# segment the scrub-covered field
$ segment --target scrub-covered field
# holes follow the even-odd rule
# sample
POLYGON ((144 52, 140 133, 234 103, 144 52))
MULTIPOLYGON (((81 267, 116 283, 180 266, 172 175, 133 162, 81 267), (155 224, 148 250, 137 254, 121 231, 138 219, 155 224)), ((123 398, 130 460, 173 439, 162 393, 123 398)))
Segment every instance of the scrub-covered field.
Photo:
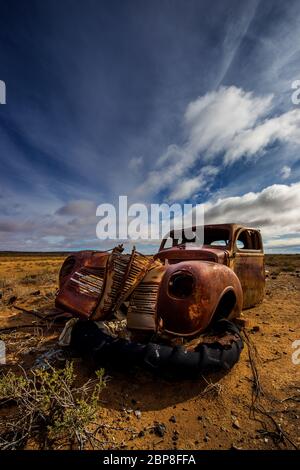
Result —
POLYGON ((228 374, 206 376, 196 381, 173 382, 160 379, 140 370, 124 371, 106 370, 104 374, 105 387, 98 381, 92 364, 79 358, 68 358, 68 354, 57 351, 57 339, 66 321, 65 317, 57 318, 54 303, 59 268, 64 258, 60 255, 37 255, 1 254, 0 259, 0 338, 6 346, 6 364, 0 365, 0 419, 5 425, 1 424, 0 443, 1 448, 66 448, 169 449, 292 449, 300 446, 300 366, 292 362, 293 342, 300 339, 300 255, 267 255, 268 274, 265 300, 260 306, 244 312, 249 349, 246 343, 239 363, 228 374), (67 358, 73 363, 74 384, 70 367, 63 373, 67 358), (51 366, 39 378, 38 373, 48 362, 51 366), (32 366, 37 374, 32 378, 32 366), (94 384, 98 387, 93 396, 94 384), (53 379, 53 390, 49 385, 53 379))

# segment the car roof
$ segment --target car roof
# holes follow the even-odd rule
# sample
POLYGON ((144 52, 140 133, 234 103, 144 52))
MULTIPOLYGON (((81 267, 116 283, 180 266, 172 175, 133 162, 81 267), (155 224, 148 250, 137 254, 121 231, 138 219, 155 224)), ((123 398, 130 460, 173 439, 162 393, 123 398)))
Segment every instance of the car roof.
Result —
MULTIPOLYGON (((231 232, 234 232, 240 229, 259 231, 261 231, 259 229, 240 224, 234 223, 228 223, 224 224, 205 224, 204 227, 207 228, 223 229, 228 230, 231 232)), ((173 232, 179 231, 175 229, 170 231, 170 234, 175 233, 173 232)), ((192 226, 192 230, 194 231, 197 227, 198 226, 192 226)), ((191 228, 190 226, 187 230, 191 228)))

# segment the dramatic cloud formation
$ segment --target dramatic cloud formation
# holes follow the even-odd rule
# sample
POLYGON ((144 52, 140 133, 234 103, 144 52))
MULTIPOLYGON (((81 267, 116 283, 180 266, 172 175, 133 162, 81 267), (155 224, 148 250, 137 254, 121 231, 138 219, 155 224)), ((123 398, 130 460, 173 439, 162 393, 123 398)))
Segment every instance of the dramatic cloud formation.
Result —
POLYGON ((209 202, 205 204, 205 223, 219 223, 234 222, 260 228, 267 247, 275 247, 291 246, 295 247, 300 245, 294 243, 299 240, 300 230, 300 183, 288 185, 282 185, 276 184, 268 187, 257 193, 248 193, 241 196, 230 197, 213 202, 209 202), (289 236, 289 238, 277 239, 283 236, 289 236))
MULTIPOLYGON (((263 96, 257 96, 253 93, 232 86, 222 87, 216 91, 208 93, 189 104, 184 116, 184 125, 186 136, 186 142, 181 147, 177 145, 170 145, 167 150, 157 162, 156 169, 151 171, 142 186, 138 189, 138 193, 149 194, 163 190, 168 191, 168 199, 172 201, 186 199, 196 194, 204 188, 208 189, 221 168, 211 166, 204 166, 209 162, 219 161, 219 165, 231 165, 240 159, 261 158, 269 145, 278 142, 300 146, 300 109, 292 110, 275 117, 270 117, 274 111, 271 95, 263 96), (194 168, 196 164, 203 165, 196 176, 194 168)), ((281 173, 283 178, 287 179, 290 175, 290 169, 285 165, 281 173)))

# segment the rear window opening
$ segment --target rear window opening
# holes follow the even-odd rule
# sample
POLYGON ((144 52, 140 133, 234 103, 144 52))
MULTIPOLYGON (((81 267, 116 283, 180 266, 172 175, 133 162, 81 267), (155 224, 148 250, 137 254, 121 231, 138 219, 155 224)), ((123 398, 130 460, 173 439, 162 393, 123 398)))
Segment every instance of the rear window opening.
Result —
POLYGON ((256 231, 247 229, 242 231, 241 231, 236 241, 236 246, 239 250, 243 251, 244 250, 262 250, 262 243, 260 234, 256 231))

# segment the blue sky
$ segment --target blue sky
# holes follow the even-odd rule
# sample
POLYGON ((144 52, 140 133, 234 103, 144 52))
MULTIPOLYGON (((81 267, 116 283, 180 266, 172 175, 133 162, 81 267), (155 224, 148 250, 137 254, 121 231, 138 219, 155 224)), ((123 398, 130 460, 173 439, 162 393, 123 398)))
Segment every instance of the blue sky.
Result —
POLYGON ((128 195, 131 202, 189 202, 205 204, 208 222, 238 221, 255 224, 261 228, 268 251, 300 251, 300 107, 291 102, 292 82, 300 79, 300 1, 245 1, 163 0, 93 1, 89 0, 35 1, 0 0, 0 79, 6 83, 7 104, 0 106, 0 249, 5 250, 41 250, 101 248, 105 245, 96 238, 95 206, 102 203, 116 203, 119 195, 128 195))

